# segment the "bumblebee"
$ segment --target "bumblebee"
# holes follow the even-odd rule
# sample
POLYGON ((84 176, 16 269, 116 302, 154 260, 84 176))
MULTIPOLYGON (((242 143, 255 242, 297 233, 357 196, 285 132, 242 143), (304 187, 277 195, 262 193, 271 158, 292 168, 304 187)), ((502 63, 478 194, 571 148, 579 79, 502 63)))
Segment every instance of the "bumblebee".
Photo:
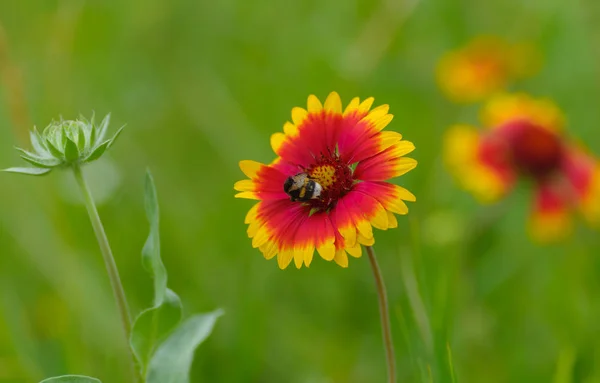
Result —
POLYGON ((317 199, 320 197, 322 190, 322 186, 318 182, 313 179, 311 179, 307 173, 299 173, 295 175, 288 177, 285 182, 283 188, 284 192, 289 195, 292 201, 307 201, 313 199, 317 199))

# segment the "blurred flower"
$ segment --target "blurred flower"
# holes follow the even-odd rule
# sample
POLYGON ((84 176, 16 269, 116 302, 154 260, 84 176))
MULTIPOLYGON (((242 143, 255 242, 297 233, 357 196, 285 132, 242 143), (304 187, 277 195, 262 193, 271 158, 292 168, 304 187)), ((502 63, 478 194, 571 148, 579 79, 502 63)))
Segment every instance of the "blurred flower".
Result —
POLYGON ((539 67, 539 59, 533 46, 526 44, 510 44, 496 37, 486 36, 474 39, 467 45, 459 49, 445 54, 440 61, 437 68, 437 80, 443 92, 452 100, 456 102, 475 102, 504 89, 512 80, 532 74, 539 67))
POLYGON ((64 120, 54 121, 43 130, 41 134, 35 128, 30 134, 31 143, 33 148, 32 152, 19 148, 15 148, 20 152, 23 159, 33 165, 35 168, 10 168, 3 171, 32 175, 45 175, 55 168, 72 166, 91 162, 101 157, 107 149, 111 147, 123 128, 119 129, 112 138, 105 140, 106 133, 110 120, 110 115, 107 115, 100 124, 96 126, 93 115, 90 122, 82 116, 76 120, 64 120))
POLYGON ((275 133, 271 138, 271 144, 278 158, 268 165, 252 161, 240 161, 240 168, 249 179, 237 182, 234 187, 239 193, 235 197, 261 200, 247 213, 248 234, 254 247, 259 248, 267 260, 277 255, 279 267, 284 269, 293 259, 297 268, 310 265, 315 250, 327 261, 333 260, 342 267, 348 267, 348 255, 361 257, 361 245, 374 245, 372 226, 382 230, 397 227, 397 221, 394 214, 405 214, 409 211, 404 201, 415 201, 415 196, 404 188, 384 181, 404 174, 417 166, 416 160, 402 156, 414 150, 414 144, 403 140, 398 132, 382 131, 392 119, 387 104, 371 109, 373 97, 360 102, 359 98, 354 98, 343 112, 339 95, 332 91, 323 105, 314 95, 309 96, 307 110, 297 107, 292 109, 292 123, 286 122, 283 128, 284 133, 275 133))
POLYGON ((493 98, 484 107, 481 114, 483 125, 489 129, 481 132, 468 125, 456 125, 449 130, 445 138, 445 160, 464 188, 470 191, 482 202, 493 202, 507 194, 519 177, 530 181, 534 188, 534 200, 530 226, 533 236, 541 240, 548 240, 561 237, 568 233, 571 225, 570 212, 579 209, 590 222, 597 224, 600 220, 600 167, 597 161, 580 147, 566 139, 562 133, 564 119, 559 109, 551 101, 533 98, 524 94, 503 94, 493 98))

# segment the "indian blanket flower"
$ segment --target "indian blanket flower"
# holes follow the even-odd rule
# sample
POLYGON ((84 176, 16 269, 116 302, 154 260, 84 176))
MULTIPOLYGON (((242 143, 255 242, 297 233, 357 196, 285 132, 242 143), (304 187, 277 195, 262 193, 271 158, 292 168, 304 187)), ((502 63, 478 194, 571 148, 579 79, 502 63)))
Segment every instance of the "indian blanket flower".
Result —
POLYGON ((374 99, 369 97, 362 102, 355 97, 344 110, 339 95, 332 91, 323 105, 315 95, 308 96, 307 109, 297 107, 292 109, 292 122, 284 123, 283 132, 272 134, 271 145, 277 157, 270 165, 248 160, 240 161, 240 168, 249 179, 237 182, 234 187, 239 192, 235 197, 259 200, 249 211, 245 220, 253 246, 261 251, 267 260, 277 256, 279 268, 286 268, 293 259, 297 268, 310 265, 315 251, 325 260, 334 261, 342 267, 348 267, 348 256, 361 257, 361 245, 370 246, 374 244, 373 227, 384 230, 398 226, 395 214, 405 214, 409 211, 404 201, 415 201, 415 196, 404 188, 388 182, 390 178, 399 177, 417 166, 417 161, 403 156, 415 150, 413 143, 402 139, 401 133, 383 130, 393 120, 387 104, 371 109, 374 99))
POLYGON ((503 90, 514 80, 529 75, 537 69, 539 60, 535 51, 531 45, 525 44, 510 44, 498 38, 490 36, 483 36, 475 39, 462 48, 449 52, 442 57, 437 68, 437 77, 440 88, 452 101, 466 103, 479 101, 495 93, 503 90))
POLYGON ((493 202, 506 195, 520 178, 530 182, 534 190, 530 229, 535 238, 544 241, 560 238, 569 232, 571 225, 570 212, 579 211, 590 223, 600 223, 600 167, 597 161, 580 146, 566 138, 563 131, 564 119, 558 107, 549 100, 533 98, 524 94, 502 94, 491 99, 484 107, 481 113, 482 124, 488 129, 481 131, 468 125, 456 125, 448 131, 445 141, 445 158, 446 162, 461 184, 483 202, 493 202))

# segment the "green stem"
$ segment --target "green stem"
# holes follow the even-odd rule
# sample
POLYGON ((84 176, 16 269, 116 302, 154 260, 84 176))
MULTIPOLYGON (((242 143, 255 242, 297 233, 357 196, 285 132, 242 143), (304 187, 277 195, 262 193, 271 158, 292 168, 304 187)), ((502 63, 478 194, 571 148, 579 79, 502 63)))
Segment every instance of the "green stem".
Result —
POLYGON ((366 246, 366 250, 368 254, 370 263, 372 268, 375 280, 378 296, 383 339, 385 348, 388 371, 388 383, 396 383, 396 374, 395 357, 391 332, 389 309, 385 287, 382 274, 377 261, 373 248, 370 246, 366 246))
MULTIPOLYGON (((127 301, 116 264, 109 243, 90 190, 86 182, 80 167, 74 164, 73 169, 73 173, 82 193, 92 226, 96 236, 103 258, 117 305, 128 349, 132 323, 127 301)), ((132 369, 135 371, 135 363, 132 355, 130 352, 132 369)), ((134 374, 137 382, 137 374, 134 374)))

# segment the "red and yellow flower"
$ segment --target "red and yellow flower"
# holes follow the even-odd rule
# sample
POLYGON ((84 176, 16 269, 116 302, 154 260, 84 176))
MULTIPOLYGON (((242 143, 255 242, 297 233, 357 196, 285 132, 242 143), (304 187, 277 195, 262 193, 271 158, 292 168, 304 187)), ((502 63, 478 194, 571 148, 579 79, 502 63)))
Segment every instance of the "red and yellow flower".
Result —
POLYGON ((483 108, 481 118, 486 130, 482 131, 467 125, 456 125, 449 130, 445 138, 445 161, 464 188, 470 191, 482 202, 494 202, 509 192, 518 179, 530 180, 535 189, 530 228, 534 236, 541 240, 549 240, 561 237, 569 231, 571 224, 570 213, 577 209, 592 223, 600 222, 600 167, 595 159, 579 146, 567 140, 563 133, 564 119, 560 110, 551 101, 533 98, 524 94, 503 94, 492 98, 483 108))
POLYGON ((498 38, 490 36, 484 36, 475 39, 465 46, 457 50, 449 52, 442 57, 437 68, 437 77, 440 88, 450 99, 456 102, 474 102, 479 101, 497 92, 504 90, 512 80, 527 76, 537 69, 539 60, 532 46, 527 44, 510 44, 498 38))
POLYGON ((414 150, 414 145, 396 132, 383 130, 393 120, 387 104, 372 109, 373 97, 361 101, 355 97, 344 110, 339 95, 332 91, 323 104, 313 95, 308 97, 307 109, 297 107, 292 109, 292 122, 284 123, 283 132, 275 133, 271 138, 271 145, 277 157, 271 164, 265 164, 248 160, 240 161, 240 168, 249 179, 237 182, 234 187, 239 192, 235 197, 260 200, 249 211, 245 220, 253 247, 258 248, 268 260, 276 256, 279 268, 286 268, 293 260, 297 268, 310 265, 315 249, 324 260, 333 261, 343 267, 348 267, 348 256, 361 257, 361 245, 369 246, 374 244, 373 227, 384 230, 398 226, 395 214, 405 214, 409 211, 404 201, 415 201, 415 196, 407 190, 385 181, 404 174, 416 167, 417 161, 403 156, 414 150), (305 201, 292 201, 284 191, 286 179, 299 173, 305 173, 323 187, 319 197, 305 201))

